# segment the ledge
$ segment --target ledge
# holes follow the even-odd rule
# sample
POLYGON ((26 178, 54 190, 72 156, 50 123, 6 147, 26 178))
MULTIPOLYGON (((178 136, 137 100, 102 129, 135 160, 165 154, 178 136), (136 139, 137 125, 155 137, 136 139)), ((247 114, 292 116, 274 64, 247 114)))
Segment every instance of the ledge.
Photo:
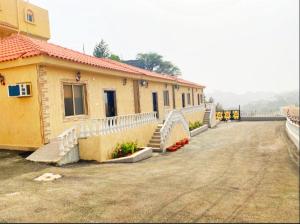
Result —
POLYGON ((208 130, 208 125, 204 125, 200 127, 191 131, 190 130, 191 137, 193 137, 207 130, 208 130))
POLYGON ((113 159, 102 162, 100 163, 134 163, 148 158, 152 157, 152 148, 150 147, 146 147, 140 151, 137 152, 129 156, 115 159, 113 159))

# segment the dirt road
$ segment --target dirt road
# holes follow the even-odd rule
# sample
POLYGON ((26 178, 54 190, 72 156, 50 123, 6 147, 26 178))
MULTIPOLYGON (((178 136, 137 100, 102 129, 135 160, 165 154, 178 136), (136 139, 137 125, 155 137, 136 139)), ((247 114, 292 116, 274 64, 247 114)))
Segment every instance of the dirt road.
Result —
POLYGON ((136 222, 299 222, 299 175, 298 168, 291 160, 288 153, 288 148, 295 149, 284 132, 284 122, 241 122, 223 124, 192 139, 191 144, 177 152, 160 155, 136 164, 111 164, 81 163, 61 168, 27 162, 19 155, 9 152, 0 152, 0 222, 136 222), (33 182, 34 178, 46 172, 64 175, 62 179, 46 183, 33 182))

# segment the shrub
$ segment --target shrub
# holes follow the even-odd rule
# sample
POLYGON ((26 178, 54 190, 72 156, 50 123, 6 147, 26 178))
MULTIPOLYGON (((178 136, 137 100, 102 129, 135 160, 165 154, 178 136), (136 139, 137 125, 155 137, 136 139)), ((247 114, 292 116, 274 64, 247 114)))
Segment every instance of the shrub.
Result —
POLYGON ((190 122, 189 125, 189 130, 191 131, 200 127, 203 125, 200 121, 197 121, 193 123, 190 122))
POLYGON ((137 142, 125 142, 127 143, 117 144, 117 145, 114 150, 112 154, 112 158, 118 158, 127 156, 128 154, 132 154, 138 151, 138 146, 137 142))

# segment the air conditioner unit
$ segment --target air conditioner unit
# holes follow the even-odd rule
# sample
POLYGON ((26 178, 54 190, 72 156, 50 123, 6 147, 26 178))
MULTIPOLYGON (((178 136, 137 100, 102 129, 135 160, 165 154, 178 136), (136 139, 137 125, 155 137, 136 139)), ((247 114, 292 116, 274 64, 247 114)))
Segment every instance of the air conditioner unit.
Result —
POLYGON ((31 96, 31 83, 22 83, 18 84, 12 84, 8 85, 8 93, 9 97, 27 97, 31 96))

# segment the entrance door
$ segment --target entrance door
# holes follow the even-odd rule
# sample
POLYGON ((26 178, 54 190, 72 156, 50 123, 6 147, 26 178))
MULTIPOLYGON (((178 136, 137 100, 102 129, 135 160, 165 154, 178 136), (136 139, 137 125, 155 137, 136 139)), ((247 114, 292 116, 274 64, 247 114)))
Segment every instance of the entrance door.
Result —
POLYGON ((186 107, 185 98, 185 93, 182 93, 182 106, 183 108, 186 107))
POLYGON ((157 92, 153 92, 152 95, 153 107, 153 111, 156 112, 157 112, 157 118, 159 118, 158 102, 158 97, 157 92))
POLYGON ((106 113, 106 117, 112 117, 117 116, 116 98, 116 92, 114 91, 104 91, 105 108, 106 113))

